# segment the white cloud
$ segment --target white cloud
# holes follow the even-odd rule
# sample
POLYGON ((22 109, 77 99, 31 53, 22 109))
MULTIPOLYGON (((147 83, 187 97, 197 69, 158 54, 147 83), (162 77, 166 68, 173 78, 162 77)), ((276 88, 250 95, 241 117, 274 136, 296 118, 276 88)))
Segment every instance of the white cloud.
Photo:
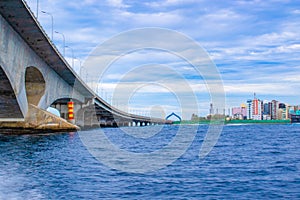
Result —
POLYGON ((294 10, 293 9, 292 13, 298 15, 300 15, 300 10, 298 9, 294 10))
POLYGON ((280 33, 276 32, 274 32, 265 34, 255 37, 250 38, 245 40, 244 43, 249 43, 247 44, 253 46, 256 45, 276 45, 281 44, 294 39, 299 38, 299 33, 284 31, 280 33))
POLYGON ((122 0, 107 0, 108 4, 113 7, 120 8, 125 8, 130 7, 128 5, 124 4, 122 0))
POLYGON ((137 27, 158 26, 166 27, 169 26, 176 24, 181 23, 182 19, 182 17, 176 13, 174 12, 166 12, 146 13, 135 13, 127 11, 119 11, 114 13, 114 18, 119 18, 119 20, 124 21, 128 21, 126 22, 137 27))
POLYGON ((236 84, 229 84, 225 85, 225 90, 227 94, 251 94, 254 92, 266 95, 267 94, 269 95, 280 96, 284 94, 285 95, 294 95, 297 93, 294 89, 294 86, 292 85, 285 84, 279 83, 275 83, 253 84, 255 83, 247 84, 241 84, 239 83, 237 88, 236 84))
MULTIPOLYGON (((194 38, 205 47, 221 71, 229 101, 234 102, 242 102, 247 93, 252 93, 254 89, 261 94, 278 95, 286 94, 296 101, 297 97, 295 88, 300 85, 298 79, 300 58, 298 55, 300 51, 300 35, 299 28, 300 24, 299 11, 296 6, 298 2, 288 1, 273 1, 253 0, 221 1, 217 4, 207 0, 189 0, 185 1, 175 0, 160 0, 151 2, 112 0, 101 1, 93 0, 74 1, 52 0, 40 1, 40 9, 53 13, 55 30, 65 33, 67 45, 72 46, 77 57, 83 60, 92 48, 106 39, 124 30, 149 26, 169 28, 181 31, 194 38), (239 99, 235 100, 235 95, 240 95, 239 99)), ((205 93, 202 82, 194 82, 193 78, 199 78, 194 69, 183 60, 169 56, 165 53, 159 52, 155 54, 132 53, 116 63, 106 75, 103 80, 106 91, 114 91, 114 81, 122 78, 128 71, 128 66, 139 66, 153 61, 170 67, 186 78, 194 91, 205 93)), ((126 78, 136 80, 155 78, 162 79, 167 75, 148 71, 132 73, 126 78)), ((51 21, 48 15, 39 14, 39 19, 49 36, 51 32, 51 21)), ((165 94, 164 90, 148 87, 145 91, 152 94, 156 93, 165 94)), ((175 46, 180 50, 184 49, 184 44, 170 43, 167 47, 171 48, 175 46)), ((61 47, 62 39, 60 35, 54 35, 55 44, 61 47)), ((34 13, 36 9, 36 0, 27 0, 34 13)), ((109 55, 105 55, 104 62, 110 59, 116 53, 108 50, 109 55)), ((169 76, 168 81, 179 81, 177 76, 169 76)), ((180 93, 185 90, 179 85, 176 89, 180 93)), ((127 42, 134 43, 134 38, 129 38, 127 42)), ((70 52, 65 53, 70 57, 70 52)), ((150 38, 150 34, 145 38, 150 38)))
POLYGON ((277 47, 274 51, 274 53, 291 53, 298 52, 299 54, 300 50, 300 44, 294 44, 290 45, 285 45, 277 47))
POLYGON ((199 21, 207 21, 207 20, 211 22, 221 22, 232 23, 232 22, 237 20, 241 20, 246 17, 245 16, 237 13, 232 10, 228 9, 220 9, 222 10, 217 10, 217 11, 205 14, 205 15, 198 18, 199 21))
POLYGON ((184 0, 186 1, 178 0, 160 0, 162 1, 148 2, 144 4, 146 5, 153 8, 160 8, 165 7, 176 6, 185 5, 193 3, 198 3, 201 1, 193 0, 184 0))

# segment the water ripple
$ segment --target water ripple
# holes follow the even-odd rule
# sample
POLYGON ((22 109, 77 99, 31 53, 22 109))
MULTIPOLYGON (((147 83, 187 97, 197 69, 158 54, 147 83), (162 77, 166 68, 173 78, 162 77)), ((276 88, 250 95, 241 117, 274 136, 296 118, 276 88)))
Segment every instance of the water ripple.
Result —
MULTIPOLYGON (((300 199, 300 133, 300 126, 286 125, 251 125, 247 126, 226 126, 217 144, 211 153, 201 161, 197 156, 208 126, 200 126, 196 138, 186 153, 175 162, 161 170, 146 174, 133 174, 110 169, 92 157, 82 143, 77 133, 65 133, 61 134, 10 136, 0 134, 0 199, 120 199, 124 198, 135 199, 275 199, 300 199)), ((112 141, 124 149, 137 152, 150 152, 167 144, 176 133, 177 127, 172 125, 162 134, 140 139, 125 134, 119 129, 105 129, 106 133, 112 141)), ((139 127, 133 130, 140 131, 139 127)), ((188 126, 185 131, 189 131, 188 126)))

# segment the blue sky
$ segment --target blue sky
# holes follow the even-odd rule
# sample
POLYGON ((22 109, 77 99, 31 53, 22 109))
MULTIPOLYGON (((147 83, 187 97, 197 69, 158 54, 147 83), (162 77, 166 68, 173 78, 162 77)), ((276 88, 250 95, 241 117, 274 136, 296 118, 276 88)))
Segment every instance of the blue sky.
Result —
MULTIPOLYGON (((79 71, 79 58, 84 66, 84 61, 97 46, 112 37, 124 31, 136 28, 153 27, 165 28, 181 32, 196 41, 206 50, 221 74, 226 94, 226 108, 238 106, 256 93, 258 97, 264 100, 276 99, 289 104, 299 104, 300 80, 300 2, 289 0, 240 0, 228 1, 206 0, 159 0, 155 1, 121 0, 83 0, 79 1, 55 0, 39 0, 39 11, 43 10, 53 14, 54 20, 54 30, 64 33, 66 40, 66 44, 74 49, 75 61, 75 69, 79 71)), ((115 106, 139 114, 148 115, 152 112, 168 114, 173 111, 180 112, 180 105, 176 99, 176 93, 185 94, 178 80, 183 78, 188 82, 198 99, 198 109, 191 108, 187 113, 180 113, 184 118, 189 118, 193 112, 202 115, 208 114, 210 97, 203 80, 194 70, 191 66, 177 57, 166 52, 148 50, 130 54, 115 62, 108 70, 99 83, 98 90, 105 100, 111 101, 114 95, 114 89, 123 77, 137 66, 146 65, 153 62, 169 66, 183 77, 168 76, 164 73, 150 73, 146 70, 140 73, 131 73, 131 82, 137 81, 142 75, 149 77, 166 76, 171 83, 178 84, 178 90, 173 94, 165 88, 148 85, 133 94, 130 102, 126 104, 120 100, 113 102, 115 106)), ((50 37, 51 34, 51 17, 39 12, 39 21, 50 37)), ((62 36, 54 33, 54 43, 62 50, 62 36)), ((26 0, 28 4, 34 13, 36 13, 36 0, 26 0)), ((66 49, 67 60, 71 63, 71 49, 66 49)), ((86 69, 82 68, 82 73, 86 78, 86 69)), ((89 73, 87 77, 92 77, 89 73)))

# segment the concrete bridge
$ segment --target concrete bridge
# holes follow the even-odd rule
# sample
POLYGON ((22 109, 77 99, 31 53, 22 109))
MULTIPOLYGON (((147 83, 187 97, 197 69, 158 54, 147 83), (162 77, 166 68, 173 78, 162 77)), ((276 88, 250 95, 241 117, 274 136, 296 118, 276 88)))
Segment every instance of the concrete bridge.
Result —
POLYGON ((171 123, 172 121, 135 115, 124 112, 113 107, 106 102, 89 88, 68 64, 47 35, 24 1, 20 0, 1 0, 0 3, 0 109, 0 128, 48 129, 53 130, 64 130, 77 129, 79 125, 80 127, 93 126, 131 126, 135 125, 140 126, 146 125, 171 123), (74 108, 75 120, 68 120, 68 102, 74 102, 74 108), (60 111, 60 117, 53 115, 45 110, 49 107, 54 107, 60 111))

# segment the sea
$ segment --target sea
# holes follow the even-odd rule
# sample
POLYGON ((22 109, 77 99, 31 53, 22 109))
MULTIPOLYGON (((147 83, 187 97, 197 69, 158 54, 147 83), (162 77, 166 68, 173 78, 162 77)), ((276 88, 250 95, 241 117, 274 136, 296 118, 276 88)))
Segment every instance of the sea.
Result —
POLYGON ((296 124, 268 125, 225 125, 220 134, 214 135, 215 143, 206 156, 199 157, 199 153, 207 137, 209 125, 174 125, 139 127, 113 128, 100 128, 64 133, 16 134, 0 131, 0 199, 136 199, 300 199, 300 125, 296 124))

